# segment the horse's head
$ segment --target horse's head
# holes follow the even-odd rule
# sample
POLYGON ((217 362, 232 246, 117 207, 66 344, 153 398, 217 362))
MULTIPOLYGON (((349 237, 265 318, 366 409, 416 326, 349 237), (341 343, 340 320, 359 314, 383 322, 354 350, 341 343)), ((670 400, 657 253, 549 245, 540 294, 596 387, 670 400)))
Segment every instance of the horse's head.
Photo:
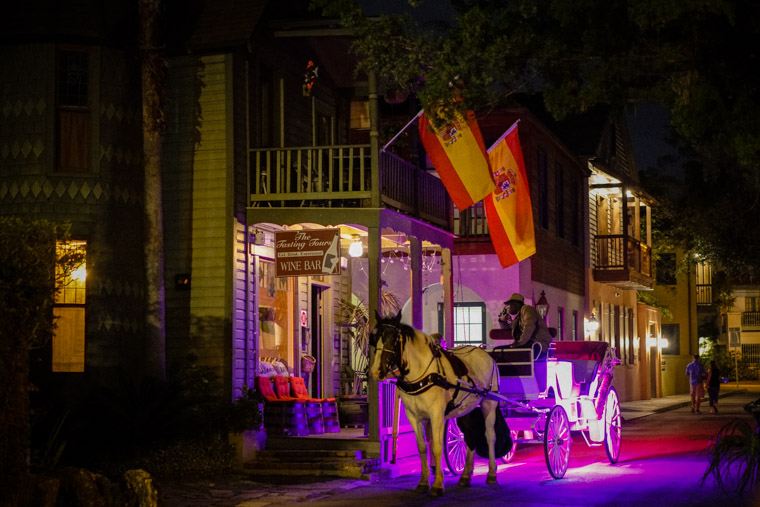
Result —
POLYGON ((378 381, 383 381, 392 373, 400 367, 400 360, 401 350, 400 346, 401 334, 401 311, 395 317, 387 318, 381 318, 377 311, 375 311, 376 323, 369 336, 369 345, 370 349, 369 368, 370 375, 378 381))

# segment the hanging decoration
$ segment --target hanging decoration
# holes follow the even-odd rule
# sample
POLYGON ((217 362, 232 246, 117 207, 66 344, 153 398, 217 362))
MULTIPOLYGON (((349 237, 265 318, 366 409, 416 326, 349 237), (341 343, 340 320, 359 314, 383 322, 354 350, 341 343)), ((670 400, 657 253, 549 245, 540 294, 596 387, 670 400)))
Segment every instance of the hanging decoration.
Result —
POLYGON ((310 59, 307 64, 306 69, 304 74, 303 95, 305 97, 311 96, 311 91, 318 77, 318 66, 310 59))

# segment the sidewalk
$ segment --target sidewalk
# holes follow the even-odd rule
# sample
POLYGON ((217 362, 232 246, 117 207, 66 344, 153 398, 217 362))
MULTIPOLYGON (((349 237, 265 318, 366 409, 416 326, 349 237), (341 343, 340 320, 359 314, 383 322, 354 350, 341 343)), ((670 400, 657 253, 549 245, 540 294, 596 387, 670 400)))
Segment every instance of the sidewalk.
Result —
MULTIPOLYGON (((689 394, 678 394, 654 399, 621 402, 621 415, 624 421, 628 421, 658 413, 690 406, 691 402, 689 394)), ((721 388, 720 398, 737 394, 741 392, 757 390, 760 386, 757 382, 750 383, 746 382, 742 382, 738 384, 724 384, 721 388)), ((706 403, 706 396, 702 401, 706 403)))

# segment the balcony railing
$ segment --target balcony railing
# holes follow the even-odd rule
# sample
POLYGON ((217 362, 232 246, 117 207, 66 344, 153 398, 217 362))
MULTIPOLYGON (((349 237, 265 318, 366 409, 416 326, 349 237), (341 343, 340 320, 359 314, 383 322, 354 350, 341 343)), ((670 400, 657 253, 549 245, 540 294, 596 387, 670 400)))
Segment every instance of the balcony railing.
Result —
POLYGON ((712 285, 708 284, 696 284, 696 304, 699 306, 710 306, 713 304, 712 293, 712 285))
POLYGON ((388 152, 381 152, 379 159, 381 190, 382 199, 384 203, 405 213, 422 219, 451 231, 452 225, 452 213, 453 205, 444 186, 440 179, 420 169, 392 153, 388 152))
POLYGON ((355 200, 370 197, 371 168, 370 145, 347 145, 337 146, 278 148, 264 148, 250 150, 250 200, 251 204, 281 200, 285 201, 334 199, 339 200, 355 200))
MULTIPOLYGON (((371 145, 338 145, 330 146, 250 149, 250 206, 327 207, 368 207, 372 193, 371 145)), ((452 229, 452 203, 440 179, 422 170, 389 152, 381 152, 379 158, 380 195, 384 204, 401 212, 427 221, 448 230, 452 229)))
POLYGON ((760 312, 754 311, 748 312, 742 312, 741 318, 741 322, 742 326, 756 326, 760 327, 760 312))
POLYGON ((594 277, 598 281, 627 283, 634 287, 651 288, 653 284, 653 277, 651 247, 644 244, 634 238, 623 235, 596 235, 595 241, 594 277))

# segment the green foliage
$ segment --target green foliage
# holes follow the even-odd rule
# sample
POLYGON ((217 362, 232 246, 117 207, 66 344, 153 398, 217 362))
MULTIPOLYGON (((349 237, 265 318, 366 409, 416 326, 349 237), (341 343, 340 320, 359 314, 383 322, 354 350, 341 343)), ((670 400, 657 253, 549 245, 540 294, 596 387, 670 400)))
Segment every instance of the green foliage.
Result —
MULTIPOLYGON (((312 5, 330 16, 337 16, 357 37, 352 49, 359 55, 359 70, 376 72, 383 88, 414 92, 436 127, 467 109, 483 112, 506 102, 512 94, 542 92, 547 109, 558 119, 604 104, 620 110, 632 103, 644 101, 660 104, 670 112, 672 134, 680 149, 679 159, 669 163, 686 172, 686 182, 660 184, 664 192, 651 192, 664 203, 654 216, 665 221, 660 228, 677 244, 736 275, 760 278, 760 154, 760 74, 755 71, 758 56, 753 48, 760 47, 760 10, 756 3, 736 0, 702 0, 695 2, 644 2, 629 0, 595 0, 576 2, 467 0, 454 2, 456 17, 423 27, 409 15, 382 15, 372 21, 365 17, 356 0, 312 0, 312 5)), ((409 12, 416 8, 432 10, 433 1, 409 0, 409 12)))
POLYGON ((710 360, 715 360, 722 377, 728 377, 731 382, 737 381, 737 373, 739 381, 754 380, 758 379, 760 372, 757 365, 744 361, 740 353, 737 359, 734 352, 729 352, 723 347, 713 347, 701 355, 701 362, 707 368, 710 360))
POLYGON ((51 337, 54 326, 52 311, 55 296, 56 264, 61 267, 61 271, 72 271, 84 261, 82 255, 69 253, 59 257, 56 252, 56 242, 69 240, 69 224, 58 224, 42 220, 28 221, 13 217, 0 217, 0 301, 2 305, 0 313, 0 346, 29 348, 42 345, 51 337))
POLYGON ((113 462, 126 462, 181 442, 205 441, 226 436, 227 432, 249 424, 254 428, 262 421, 257 397, 246 391, 240 401, 234 402, 219 400, 219 379, 207 368, 198 365, 191 359, 187 366, 166 381, 153 378, 136 379, 125 376, 113 385, 98 388, 85 395, 74 409, 64 434, 68 442, 62 461, 75 465, 104 467, 113 462))
MULTIPOLYGON (((0 217, 0 457, 0 487, 9 503, 13 502, 28 471, 28 463, 30 426, 29 375, 30 368, 29 355, 30 349, 41 346, 50 339, 55 326, 52 313, 56 290, 56 265, 60 266, 62 272, 76 268, 84 261, 81 255, 57 256, 56 241, 66 241, 69 236, 69 226, 43 221, 28 221, 12 217, 0 217)), ((48 459, 55 459, 54 453, 48 459)))
POLYGON ((234 432, 242 432, 248 430, 260 430, 263 423, 263 405, 264 401, 263 397, 259 392, 249 388, 244 387, 239 398, 233 401, 228 411, 228 415, 226 423, 227 428, 234 432))
POLYGON ((760 436, 754 428, 744 420, 737 419, 724 425, 719 431, 715 439, 708 448, 709 466, 702 479, 702 485, 710 475, 715 479, 717 485, 726 491, 737 491, 742 493, 745 489, 755 487, 760 480, 760 436))
POLYGON ((637 301, 644 304, 660 309, 662 319, 668 319, 672 318, 672 312, 655 296, 653 292, 649 291, 637 291, 637 301))

